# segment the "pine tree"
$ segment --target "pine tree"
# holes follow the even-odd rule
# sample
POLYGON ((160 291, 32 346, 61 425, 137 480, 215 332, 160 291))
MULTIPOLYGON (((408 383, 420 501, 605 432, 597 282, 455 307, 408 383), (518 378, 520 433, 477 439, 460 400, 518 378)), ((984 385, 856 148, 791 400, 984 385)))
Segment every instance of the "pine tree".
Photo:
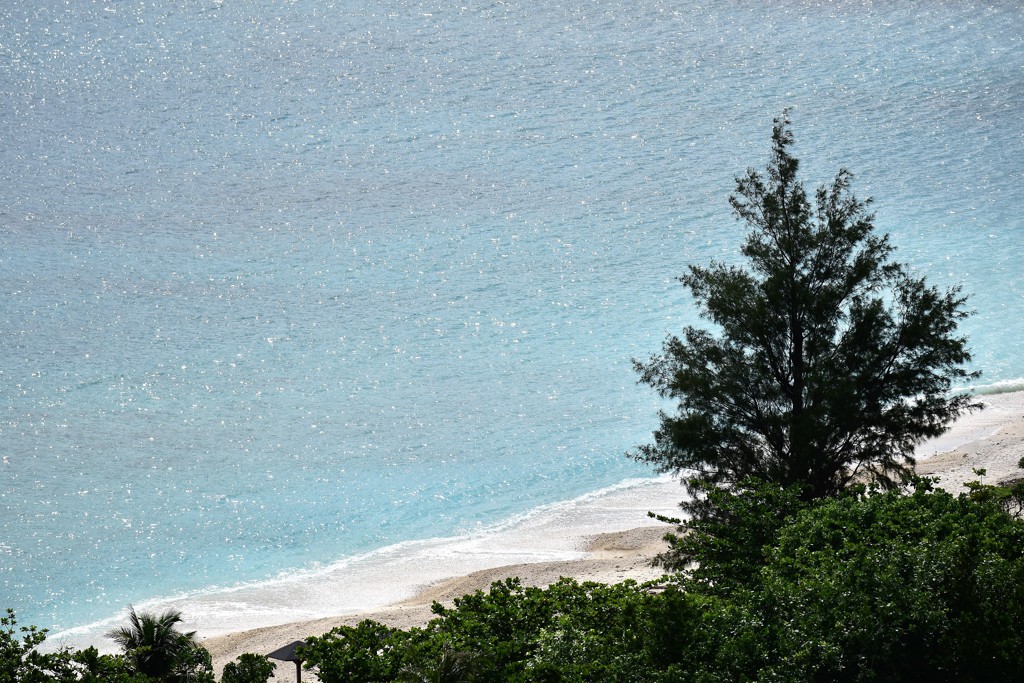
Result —
POLYGON ((861 476, 891 486, 912 468, 914 446, 944 432, 955 417, 975 406, 968 395, 949 393, 953 385, 977 376, 963 368, 971 357, 957 324, 968 315, 960 287, 941 291, 912 274, 906 265, 892 261, 893 249, 887 236, 876 234, 869 201, 859 201, 850 191, 852 175, 844 169, 810 200, 797 176, 799 161, 789 153, 794 139, 785 114, 774 122, 771 158, 764 175, 752 169, 739 179, 730 201, 736 216, 750 228, 741 250, 747 268, 714 262, 708 267, 691 266, 681 279, 716 332, 691 326, 666 340, 662 354, 635 363, 642 381, 678 404, 676 414, 663 413, 652 443, 631 454, 665 472, 689 474, 692 489, 735 484, 747 477, 784 486, 799 485, 806 500, 833 495, 861 476))

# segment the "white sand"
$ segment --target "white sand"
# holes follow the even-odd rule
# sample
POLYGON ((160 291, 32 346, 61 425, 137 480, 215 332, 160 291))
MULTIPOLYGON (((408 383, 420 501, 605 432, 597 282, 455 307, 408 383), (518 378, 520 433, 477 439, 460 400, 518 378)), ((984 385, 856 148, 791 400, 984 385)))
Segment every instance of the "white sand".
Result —
MULTIPOLYGON (((665 548, 662 539, 669 526, 646 526, 592 535, 586 547, 570 547, 570 558, 553 560, 538 553, 538 561, 486 568, 456 576, 454 572, 446 577, 438 578, 414 595, 383 608, 325 618, 303 620, 206 638, 202 644, 210 650, 218 675, 225 663, 245 652, 267 653, 295 640, 324 633, 336 626, 371 618, 393 626, 405 628, 424 624, 431 617, 430 606, 435 600, 449 605, 454 598, 479 589, 486 590, 493 581, 516 575, 527 585, 545 586, 564 576, 603 582, 616 582, 628 578, 643 580, 656 578, 660 574, 650 566, 651 558, 665 548)), ((991 483, 1018 476, 1017 462, 1024 456, 1024 392, 979 397, 986 406, 985 410, 963 418, 943 437, 923 445, 919 451, 918 473, 939 477, 939 485, 955 494, 962 491, 963 483, 977 478, 974 467, 988 470, 984 482, 991 483)), ((667 498, 682 493, 680 489, 668 486, 651 488, 652 499, 647 506, 665 514, 674 512, 667 498)), ((526 525, 519 533, 549 535, 562 541, 574 538, 574 533, 550 528, 566 521, 564 517, 552 518, 538 529, 526 525)), ((291 664, 280 663, 275 680, 292 681, 295 674, 291 664)), ((638 511, 645 505, 630 500, 629 504, 638 511)), ((313 678, 304 671, 304 680, 313 678)), ((616 520, 629 519, 618 514, 616 520)), ((464 566, 454 561, 452 567, 464 566)))
POLYGON ((1018 469, 1018 463, 1024 455, 1024 391, 978 397, 985 405, 985 409, 957 423, 949 433, 936 441, 947 448, 933 449, 933 444, 925 444, 936 454, 920 458, 916 471, 920 474, 937 477, 941 487, 954 493, 963 492, 963 482, 978 480, 975 469, 986 469, 986 474, 980 481, 991 484, 1024 475, 1024 470, 1018 469))
MULTIPOLYGON (((664 548, 663 536, 669 527, 641 527, 636 529, 598 535, 593 539, 587 558, 576 560, 520 564, 488 569, 443 581, 426 589, 409 599, 378 610, 267 627, 206 639, 201 642, 210 651, 218 676, 225 664, 245 652, 268 653, 286 644, 314 635, 320 635, 339 625, 354 625, 364 619, 372 619, 396 627, 405 628, 424 625, 432 616, 430 608, 434 600, 450 606, 454 598, 479 590, 486 590, 493 582, 509 577, 519 577, 524 585, 546 586, 567 575, 582 581, 613 583, 629 578, 643 581, 658 578, 662 573, 651 567, 650 559, 664 548)), ((294 681, 295 673, 291 664, 280 662, 275 673, 274 681, 294 681)), ((313 675, 303 671, 303 681, 313 680, 313 675)))

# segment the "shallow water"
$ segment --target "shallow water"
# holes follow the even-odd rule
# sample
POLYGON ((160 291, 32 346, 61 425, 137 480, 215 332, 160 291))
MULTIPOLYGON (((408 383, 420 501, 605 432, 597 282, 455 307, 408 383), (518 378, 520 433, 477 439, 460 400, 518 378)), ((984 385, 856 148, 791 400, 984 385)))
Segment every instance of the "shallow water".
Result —
POLYGON ((0 10, 0 155, 0 280, 7 294, 0 306, 0 596, 26 622, 61 630, 108 619, 128 604, 294 575, 412 540, 471 535, 537 508, 650 474, 621 455, 650 437, 658 402, 634 377, 629 358, 648 354, 693 314, 675 277, 690 263, 733 258, 743 230, 730 218, 726 199, 737 173, 765 161, 772 116, 790 106, 805 173, 817 183, 844 166, 857 173, 857 194, 874 196, 879 228, 892 233, 899 255, 943 286, 962 284, 977 312, 964 326, 987 385, 1024 379, 1024 225, 1020 190, 1024 166, 1024 13, 1013 3, 905 3, 898 7, 856 2, 501 3, 212 2, 164 6, 13 1, 0 10))

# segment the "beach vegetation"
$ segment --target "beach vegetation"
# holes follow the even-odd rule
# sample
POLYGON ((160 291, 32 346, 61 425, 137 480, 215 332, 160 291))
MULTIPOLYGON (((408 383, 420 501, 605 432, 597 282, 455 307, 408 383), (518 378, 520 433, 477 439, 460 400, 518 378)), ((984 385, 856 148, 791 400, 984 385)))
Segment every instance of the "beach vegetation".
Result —
POLYGON ((276 665, 264 655, 249 653, 244 653, 235 661, 227 663, 224 667, 221 678, 221 683, 267 683, 273 675, 276 665))
POLYGON ((564 579, 546 588, 527 587, 512 578, 457 600, 450 607, 435 605, 436 618, 423 629, 398 630, 370 622, 334 630, 307 651, 307 666, 317 669, 323 683, 351 680, 509 681, 518 682, 808 680, 853 681, 1019 681, 1024 665, 1024 522, 1007 513, 993 491, 980 484, 958 497, 934 488, 930 479, 913 479, 905 488, 885 491, 860 484, 832 498, 804 502, 795 491, 768 488, 762 481, 716 493, 716 510, 744 527, 756 529, 756 538, 743 538, 720 516, 692 536, 689 549, 700 565, 649 584, 629 582, 611 586, 564 579), (363 659, 359 669, 335 666, 356 657, 363 659), (472 665, 444 667, 445 657, 451 665, 458 657, 472 665), (374 672, 367 678, 344 678, 357 671, 374 672))
MULTIPOLYGON (((180 621, 165 613, 159 616, 140 612, 126 630, 142 627, 151 635, 134 634, 123 654, 101 654, 94 646, 79 650, 62 647, 48 652, 43 646, 47 631, 33 626, 18 626, 14 611, 8 609, 5 616, 0 618, 0 683, 214 683, 210 653, 193 640, 190 634, 182 634, 173 627, 180 621), (171 662, 158 668, 154 667, 153 646, 141 644, 153 635, 153 629, 166 627, 182 636, 188 636, 186 643, 177 645, 177 653, 171 662), (139 663, 146 663, 150 668, 143 670, 139 663)), ((274 670, 274 664, 261 655, 243 654, 237 661, 226 664, 222 681, 226 683, 267 683, 274 670)))
POLYGON ((431 657, 422 652, 409 655, 409 663, 402 666, 400 680, 404 683, 470 683, 479 680, 483 670, 478 653, 471 650, 458 650, 443 641, 439 647, 432 647, 431 657))
POLYGON ((101 654, 93 646, 77 652, 63 647, 48 653, 41 648, 46 638, 46 630, 30 626, 18 626, 15 613, 8 608, 5 616, 0 618, 0 683, 154 683, 152 679, 138 672, 131 661, 119 655, 101 654))
MULTIPOLYGON (((152 679, 137 671, 131 661, 120 655, 100 654, 95 647, 90 647, 83 650, 71 652, 70 656, 75 665, 74 672, 70 678, 57 679, 63 681, 74 681, 78 683, 152 683, 152 679)), ((59 653, 55 656, 63 656, 59 653)))
POLYGON ((752 644, 731 653, 732 664, 752 680, 909 681, 1017 681, 1024 670, 1024 524, 1007 513, 997 501, 968 493, 957 496, 933 488, 929 480, 917 479, 908 492, 863 490, 809 505, 783 526, 768 553, 763 568, 742 584, 723 587, 703 584, 693 589, 720 596, 749 617, 731 623, 733 642, 752 644))
MULTIPOLYGON (((807 501, 787 489, 769 490, 763 481, 716 492, 716 507, 741 527, 755 530, 753 538, 743 538, 721 517, 694 533, 688 549, 698 563, 655 582, 607 585, 563 579, 543 589, 510 578, 445 605, 434 605, 434 618, 422 628, 400 629, 369 620, 310 639, 300 653, 322 683, 377 682, 643 683, 753 681, 925 681, 969 683, 1019 681, 1024 673, 1024 521, 1006 511, 997 487, 976 482, 958 496, 934 488, 931 479, 912 479, 904 488, 885 490, 858 484, 834 497, 807 501)), ((41 653, 45 632, 16 626, 10 612, 0 628, 0 683, 155 683, 162 680, 139 672, 134 659, 126 655, 99 655, 94 651, 41 653)), ((229 664, 223 680, 227 683, 264 679, 235 677, 229 664)), ((241 673, 248 658, 233 669, 241 673)))
MULTIPOLYGON (((1012 477, 994 485, 985 485, 981 482, 987 473, 987 469, 974 469, 974 473, 978 476, 979 480, 969 481, 964 485, 969 491, 972 498, 981 501, 993 502, 999 505, 1008 513, 1015 517, 1021 517, 1024 513, 1024 477, 1012 477)), ((1024 457, 1018 463, 1018 467, 1024 469, 1024 457)))
POLYGON ((69 665, 69 657, 65 654, 59 656, 40 652, 37 647, 45 641, 46 633, 45 629, 38 629, 34 626, 19 626, 14 611, 8 608, 5 616, 0 617, 0 683, 20 683, 24 681, 34 681, 61 680, 69 665))
POLYGON ((639 447, 631 456, 664 472, 685 475, 695 502, 683 504, 692 514, 710 486, 731 487, 749 478, 797 489, 804 500, 836 495, 854 482, 870 480, 892 488, 912 472, 914 448, 924 439, 942 434, 953 419, 975 406, 968 394, 950 392, 953 386, 977 376, 964 368, 972 356, 956 326, 967 316, 966 297, 957 286, 942 291, 893 258, 894 248, 887 235, 877 234, 869 201, 858 200, 851 191, 852 175, 844 169, 810 197, 798 176, 799 160, 792 155, 793 135, 785 114, 774 122, 771 157, 764 173, 752 169, 738 179, 730 202, 736 216, 749 229, 740 250, 743 262, 691 266, 681 278, 710 328, 689 326, 666 340, 661 353, 635 363, 641 380, 675 405, 670 412, 662 411, 653 443, 639 447))
POLYGON ((342 683, 348 681, 362 681, 366 683, 386 683, 397 679, 403 664, 402 652, 407 638, 401 631, 372 620, 365 620, 354 626, 340 626, 321 636, 306 639, 306 644, 300 651, 307 667, 316 668, 321 683, 342 683))
MULTIPOLYGON (((655 558, 655 563, 672 572, 686 572, 690 581, 710 586, 736 586, 748 581, 766 564, 768 551, 773 547, 782 528, 792 521, 794 515, 808 506, 808 502, 801 498, 799 486, 782 487, 777 484, 748 478, 727 489, 703 481, 695 484, 700 494, 691 505, 692 515, 682 534, 666 534, 668 549, 655 558)), ((681 525, 681 519, 659 517, 663 521, 681 525)))
POLYGON ((138 672, 152 679, 166 683, 201 683, 214 680, 209 653, 195 641, 195 632, 182 632, 177 629, 182 620, 182 614, 176 610, 169 610, 163 613, 136 612, 133 607, 129 607, 128 625, 111 630, 106 635, 122 647, 125 657, 131 661, 138 672))
POLYGON ((451 607, 434 604, 435 617, 426 627, 402 630, 367 621, 353 627, 342 626, 319 638, 311 638, 303 652, 307 667, 315 669, 322 683, 349 681, 432 681, 449 683, 483 681, 643 681, 652 667, 637 665, 650 658, 644 633, 656 632, 648 605, 660 599, 632 580, 612 586, 564 579, 547 588, 523 586, 517 578, 493 583, 488 592, 479 591, 456 599, 451 607))

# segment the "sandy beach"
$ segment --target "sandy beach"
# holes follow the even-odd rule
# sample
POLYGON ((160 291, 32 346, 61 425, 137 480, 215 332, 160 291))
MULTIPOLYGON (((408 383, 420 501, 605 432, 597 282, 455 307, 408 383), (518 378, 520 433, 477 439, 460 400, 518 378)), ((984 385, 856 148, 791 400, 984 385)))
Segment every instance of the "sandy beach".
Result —
MULTIPOLYGON (((651 567, 650 559, 664 548, 663 536, 667 528, 647 526, 620 532, 601 534, 593 538, 586 559, 518 564, 482 570, 443 581, 424 590, 413 597, 379 610, 267 627, 206 639, 201 642, 212 654, 215 670, 219 673, 225 664, 245 652, 268 653, 281 646, 309 636, 322 634, 339 625, 353 625, 368 618, 396 627, 406 628, 423 625, 433 616, 430 609, 434 601, 450 605, 455 598, 480 589, 485 591, 493 582, 509 577, 519 577, 525 585, 546 586, 567 575, 582 581, 613 583, 627 579, 648 580, 657 578, 662 573, 651 567)), ((279 663, 274 680, 294 681, 294 670, 287 663, 279 663)))
MULTIPOLYGON (((651 566, 651 559, 665 547, 662 537, 670 527, 646 524, 635 528, 591 535, 578 558, 511 564, 487 568, 435 581, 412 596, 378 609, 277 625, 208 637, 201 642, 211 653, 218 674, 227 662, 246 652, 267 653, 295 640, 324 633, 339 625, 351 625, 368 618, 403 628, 425 624, 431 617, 430 606, 435 601, 450 605, 454 598, 479 589, 486 590, 493 581, 517 576, 527 585, 545 586, 566 575, 584 581, 615 582, 630 578, 641 581, 657 578, 661 573, 651 566)), ((1016 465, 1024 455, 1024 391, 978 397, 986 408, 958 421, 947 434, 919 448, 917 472, 938 478, 940 486, 954 493, 961 492, 964 483, 978 478, 973 470, 985 468, 985 483, 997 483, 1023 474, 1016 465)), ((294 672, 290 665, 278 666, 276 681, 294 681, 294 672)))

